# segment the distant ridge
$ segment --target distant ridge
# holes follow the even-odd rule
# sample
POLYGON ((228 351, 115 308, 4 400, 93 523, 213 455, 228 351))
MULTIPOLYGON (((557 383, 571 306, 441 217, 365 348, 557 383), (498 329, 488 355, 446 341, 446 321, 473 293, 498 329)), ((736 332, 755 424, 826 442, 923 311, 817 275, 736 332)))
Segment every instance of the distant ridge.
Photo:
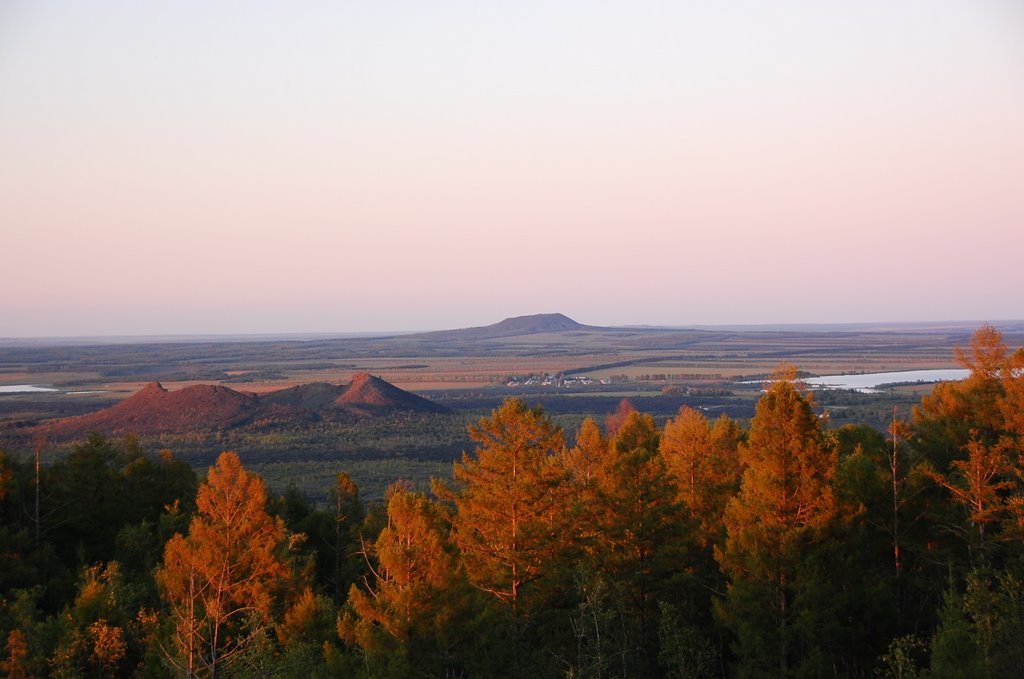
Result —
POLYGON ((362 373, 354 376, 349 385, 341 386, 324 383, 312 383, 284 389, 261 396, 234 390, 224 386, 194 385, 170 392, 157 382, 150 383, 133 395, 109 408, 85 415, 51 421, 38 426, 36 432, 57 440, 79 438, 94 431, 110 435, 135 434, 142 435, 211 432, 247 427, 299 426, 317 421, 381 416, 398 412, 425 413, 446 413, 447 408, 397 387, 377 377, 362 373))
POLYGON ((584 325, 560 313, 545 313, 507 318, 497 323, 486 326, 404 335, 402 339, 418 339, 464 341, 471 341, 504 338, 538 334, 601 329, 597 327, 584 325))

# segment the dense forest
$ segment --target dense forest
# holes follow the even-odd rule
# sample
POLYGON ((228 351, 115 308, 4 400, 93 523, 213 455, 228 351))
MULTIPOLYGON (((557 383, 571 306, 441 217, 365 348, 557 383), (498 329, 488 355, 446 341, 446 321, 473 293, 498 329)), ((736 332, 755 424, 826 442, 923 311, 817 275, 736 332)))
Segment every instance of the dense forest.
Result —
POLYGON ((766 386, 749 426, 684 407, 662 427, 627 403, 608 417, 584 420, 571 442, 541 409, 510 398, 468 430, 474 446, 428 494, 398 481, 380 502, 364 503, 349 475, 339 473, 328 504, 315 505, 294 489, 274 496, 232 451, 223 453, 202 480, 169 450, 147 451, 132 436, 119 441, 92 434, 59 462, 40 466, 37 457, 0 456, 0 676, 281 677, 1011 677, 1024 663, 1024 352, 1010 351, 995 328, 985 326, 957 356, 972 373, 965 381, 940 384, 903 421, 893 416, 888 436, 864 424, 831 425, 790 367, 783 366, 766 386))

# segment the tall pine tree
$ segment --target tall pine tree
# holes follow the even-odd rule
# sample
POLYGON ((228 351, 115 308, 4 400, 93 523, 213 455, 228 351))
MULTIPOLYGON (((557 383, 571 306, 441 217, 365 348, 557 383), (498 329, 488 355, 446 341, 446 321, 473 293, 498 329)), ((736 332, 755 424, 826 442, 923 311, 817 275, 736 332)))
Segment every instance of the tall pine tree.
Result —
POLYGON ((507 614, 513 675, 520 673, 521 643, 524 633, 544 607, 550 581, 559 571, 559 563, 571 539, 566 480, 569 476, 562 465, 563 433, 539 408, 529 409, 519 399, 508 399, 488 417, 469 427, 470 436, 478 444, 474 455, 463 454, 462 460, 453 466, 454 489, 435 482, 435 493, 453 503, 456 511, 453 522, 454 539, 461 552, 469 581, 477 588, 490 594, 507 614))
POLYGON ((715 555, 730 581, 727 595, 719 608, 725 623, 736 633, 741 676, 814 674, 814 642, 806 636, 814 619, 813 600, 805 594, 813 589, 813 568, 808 566, 813 548, 834 518, 836 504, 832 484, 838 457, 828 442, 812 406, 812 398, 797 387, 794 369, 780 370, 757 405, 747 443, 740 448, 741 460, 745 467, 739 493, 725 508, 726 543, 715 555))
POLYGON ((290 571, 286 553, 286 530, 281 519, 272 517, 265 511, 266 495, 262 479, 246 472, 235 452, 224 452, 197 491, 197 512, 192 518, 187 535, 176 534, 165 546, 163 566, 155 574, 169 608, 174 626, 173 649, 169 649, 168 658, 180 673, 187 677, 202 676, 214 677, 255 639, 258 631, 269 626, 279 587, 285 583, 290 571))

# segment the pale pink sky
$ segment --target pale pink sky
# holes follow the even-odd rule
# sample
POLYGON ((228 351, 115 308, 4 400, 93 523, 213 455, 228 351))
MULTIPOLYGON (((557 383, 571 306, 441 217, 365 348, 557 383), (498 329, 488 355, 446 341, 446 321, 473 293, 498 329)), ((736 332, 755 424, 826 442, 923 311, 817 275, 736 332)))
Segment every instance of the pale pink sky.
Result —
POLYGON ((211 3, 37 2, 14 0, 0 4, 0 336, 317 332, 443 328, 485 324, 515 315, 558 310, 586 323, 611 325, 1011 319, 1024 317, 1024 10, 1012 0, 909 0, 905 2, 533 2, 211 3))

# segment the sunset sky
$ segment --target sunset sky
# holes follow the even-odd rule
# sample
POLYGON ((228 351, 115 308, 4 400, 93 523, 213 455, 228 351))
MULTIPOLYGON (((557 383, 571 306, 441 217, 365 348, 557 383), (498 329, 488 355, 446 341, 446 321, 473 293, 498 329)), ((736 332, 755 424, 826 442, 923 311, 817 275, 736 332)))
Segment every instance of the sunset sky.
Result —
POLYGON ((433 329, 489 324, 508 316, 557 311, 595 325, 1024 319, 1024 4, 1011 0, 660 2, 115 2, 6 0, 0 4, 0 337, 107 335, 336 332, 433 329))

